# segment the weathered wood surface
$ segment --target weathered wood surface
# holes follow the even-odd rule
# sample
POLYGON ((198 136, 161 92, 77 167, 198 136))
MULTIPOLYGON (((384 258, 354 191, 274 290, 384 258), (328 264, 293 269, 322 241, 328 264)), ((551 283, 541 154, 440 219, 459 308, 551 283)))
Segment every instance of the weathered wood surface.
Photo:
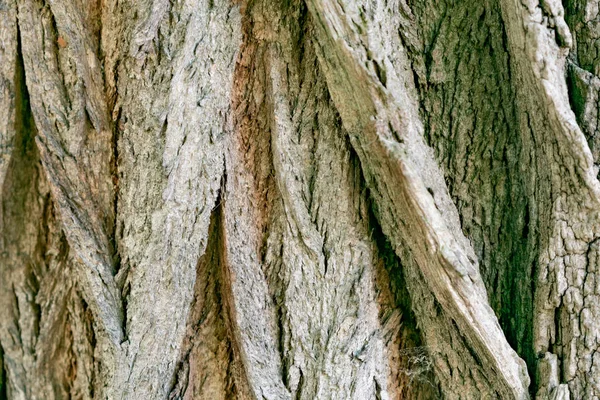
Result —
POLYGON ((600 208, 598 109, 600 65, 597 61, 599 5, 596 0, 541 1, 263 0, 163 0, 86 2, 74 0, 0 0, 0 393, 10 399, 209 399, 578 398, 600 398, 600 290, 598 285, 600 208))

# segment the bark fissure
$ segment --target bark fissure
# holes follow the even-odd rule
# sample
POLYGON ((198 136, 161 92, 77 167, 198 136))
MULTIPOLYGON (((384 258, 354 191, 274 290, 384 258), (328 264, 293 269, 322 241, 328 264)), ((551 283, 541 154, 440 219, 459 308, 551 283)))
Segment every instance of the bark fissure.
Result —
POLYGON ((368 193, 368 188, 366 196, 369 201, 368 213, 371 235, 376 246, 381 265, 377 270, 377 280, 380 291, 380 318, 383 328, 383 334, 390 360, 390 377, 388 382, 394 382, 395 392, 402 398, 427 399, 431 398, 436 399, 441 398, 440 387, 433 370, 432 361, 429 349, 425 344, 414 313, 406 282, 406 271, 388 239, 384 234, 376 217, 377 213, 375 204, 368 193))
POLYGON ((534 161, 529 161, 532 176, 527 184, 538 206, 533 217, 539 220, 540 251, 536 281, 534 312, 534 348, 540 358, 538 362, 538 396, 559 396, 568 393, 577 398, 594 396, 598 389, 598 381, 590 372, 596 362, 591 357, 595 352, 596 334, 590 323, 597 311, 593 307, 582 314, 586 298, 593 305, 596 295, 582 286, 589 270, 595 270, 595 263, 589 264, 586 254, 589 244, 597 238, 598 203, 600 190, 590 148, 571 108, 566 81, 566 59, 574 42, 564 19, 564 11, 560 2, 552 1, 543 3, 531 2, 518 6, 511 2, 502 3, 502 10, 509 37, 509 47, 513 56, 512 63, 518 78, 524 82, 517 91, 518 105, 530 114, 544 116, 527 118, 527 130, 520 128, 525 148, 531 152, 534 161), (577 359, 590 360, 580 364, 577 359), (560 319, 556 327, 556 315, 560 319), (538 102, 540 107, 531 107, 538 102))
POLYGON ((423 76, 423 63, 427 72, 427 79, 416 80, 420 100, 419 109, 424 125, 425 135, 443 169, 450 195, 457 207, 463 232, 470 239, 480 264, 481 273, 488 292, 488 297, 509 342, 527 363, 530 373, 535 373, 537 356, 533 350, 533 289, 530 283, 537 254, 535 219, 529 219, 531 205, 527 201, 526 183, 520 165, 523 144, 518 134, 517 108, 513 100, 515 94, 511 84, 512 76, 506 32, 502 25, 500 10, 495 2, 482 2, 453 4, 424 2, 412 5, 414 19, 405 29, 410 32, 418 27, 426 30, 421 39, 412 38, 412 48, 424 48, 424 51, 409 51, 411 64, 417 76, 423 76))
POLYGON ((0 396, 0 400, 6 400, 8 399, 7 394, 6 369, 4 363, 3 353, 4 353, 0 345, 0 396))
POLYGON ((280 399, 493 398, 594 398, 600 391, 597 267, 600 263, 600 195, 599 170, 600 72, 597 54, 599 10, 596 0, 541 1, 288 0, 284 1, 143 0, 138 2, 55 0, 0 0, 0 287, 0 397, 15 398, 183 399, 200 398, 280 399))
POLYGON ((224 192, 220 192, 217 203, 212 212, 207 245, 205 254, 200 258, 197 269, 197 277, 193 300, 187 324, 181 359, 175 375, 176 379, 170 393, 169 399, 217 399, 242 398, 248 394, 243 392, 248 385, 239 356, 239 352, 234 350, 231 320, 229 316, 229 301, 225 298, 230 296, 226 284, 226 265, 223 223, 224 219, 224 192))
MULTIPOLYGON (((461 329, 456 331, 457 338, 462 336, 464 351, 459 358, 464 358, 471 350, 487 361, 481 365, 481 374, 473 379, 472 394, 465 393, 467 386, 460 383, 452 389, 450 374, 440 381, 446 393, 456 396, 474 396, 487 386, 495 388, 492 394, 522 398, 527 396, 528 378, 523 364, 506 342, 495 317, 487 305, 487 298, 471 249, 455 228, 447 238, 442 232, 450 232, 445 224, 457 220, 456 212, 450 204, 440 173, 434 170, 421 178, 414 168, 432 164, 410 157, 415 154, 428 155, 428 149, 423 148, 420 122, 414 118, 414 107, 406 92, 398 88, 406 84, 403 76, 393 77, 397 90, 388 95, 385 90, 372 83, 371 71, 361 69, 359 60, 366 50, 364 46, 378 46, 376 40, 365 43, 354 32, 344 31, 347 36, 340 36, 339 27, 344 25, 344 17, 331 2, 310 2, 311 10, 322 31, 320 59, 328 77, 328 83, 352 142, 360 157, 368 184, 379 206, 379 220, 385 232, 391 239, 398 254, 408 250, 414 264, 406 263, 411 268, 419 268, 426 277, 416 278, 438 299, 450 319, 459 323, 461 329), (405 230, 394 225, 401 220, 411 223, 424 238, 415 242, 415 236, 402 235, 405 230), (388 122, 397 126, 396 131, 401 133, 408 144, 399 144, 389 138, 388 122), (433 199, 423 186, 434 188, 438 195, 433 199), (389 187, 393 181, 401 193, 391 193, 389 187), (445 222, 436 223, 437 213, 444 216, 445 222), (482 296, 480 307, 474 307, 477 296, 482 296), (402 104, 406 109, 400 110, 396 104, 402 104), (427 214, 426 222, 420 218, 427 214), (470 310, 463 308, 468 303, 470 310), (345 77, 339 70, 346 71, 345 77), (502 380, 491 384, 496 379, 502 380)), ((431 329, 425 332, 426 340, 441 339, 431 329)), ((418 317, 430 316, 430 312, 419 310, 418 317)), ((413 282, 412 291, 417 291, 418 280, 413 282)), ((452 351, 460 351, 455 343, 452 351)), ((438 363, 437 374, 443 371, 438 363)), ((445 352, 442 348, 434 350, 445 352)))

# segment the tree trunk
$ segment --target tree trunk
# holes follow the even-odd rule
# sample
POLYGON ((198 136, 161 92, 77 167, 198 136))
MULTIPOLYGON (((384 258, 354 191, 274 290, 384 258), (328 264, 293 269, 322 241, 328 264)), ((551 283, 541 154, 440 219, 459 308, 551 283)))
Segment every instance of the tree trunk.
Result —
POLYGON ((424 0, 146 0, 142 1, 0 0, 0 399, 470 399, 600 399, 600 58, 600 2, 596 0, 424 0))

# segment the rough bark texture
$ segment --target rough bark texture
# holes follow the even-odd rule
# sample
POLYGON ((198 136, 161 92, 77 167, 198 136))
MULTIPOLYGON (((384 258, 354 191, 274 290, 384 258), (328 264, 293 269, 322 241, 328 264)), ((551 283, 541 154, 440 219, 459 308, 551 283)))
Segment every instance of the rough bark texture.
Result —
POLYGON ((600 68, 597 52, 600 35, 600 4, 595 0, 414 1, 410 0, 146 0, 142 1, 0 0, 0 399, 361 399, 600 398, 600 244, 600 116, 600 68))

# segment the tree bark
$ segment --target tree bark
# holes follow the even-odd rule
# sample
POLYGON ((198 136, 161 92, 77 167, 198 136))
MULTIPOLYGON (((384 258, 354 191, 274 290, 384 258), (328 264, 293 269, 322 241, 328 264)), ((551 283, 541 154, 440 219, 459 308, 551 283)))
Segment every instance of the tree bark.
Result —
POLYGON ((600 244, 599 126, 600 64, 597 60, 599 4, 596 0, 505 0, 423 1, 401 0, 146 0, 142 1, 0 0, 0 399, 434 399, 591 399, 600 397, 600 244))

